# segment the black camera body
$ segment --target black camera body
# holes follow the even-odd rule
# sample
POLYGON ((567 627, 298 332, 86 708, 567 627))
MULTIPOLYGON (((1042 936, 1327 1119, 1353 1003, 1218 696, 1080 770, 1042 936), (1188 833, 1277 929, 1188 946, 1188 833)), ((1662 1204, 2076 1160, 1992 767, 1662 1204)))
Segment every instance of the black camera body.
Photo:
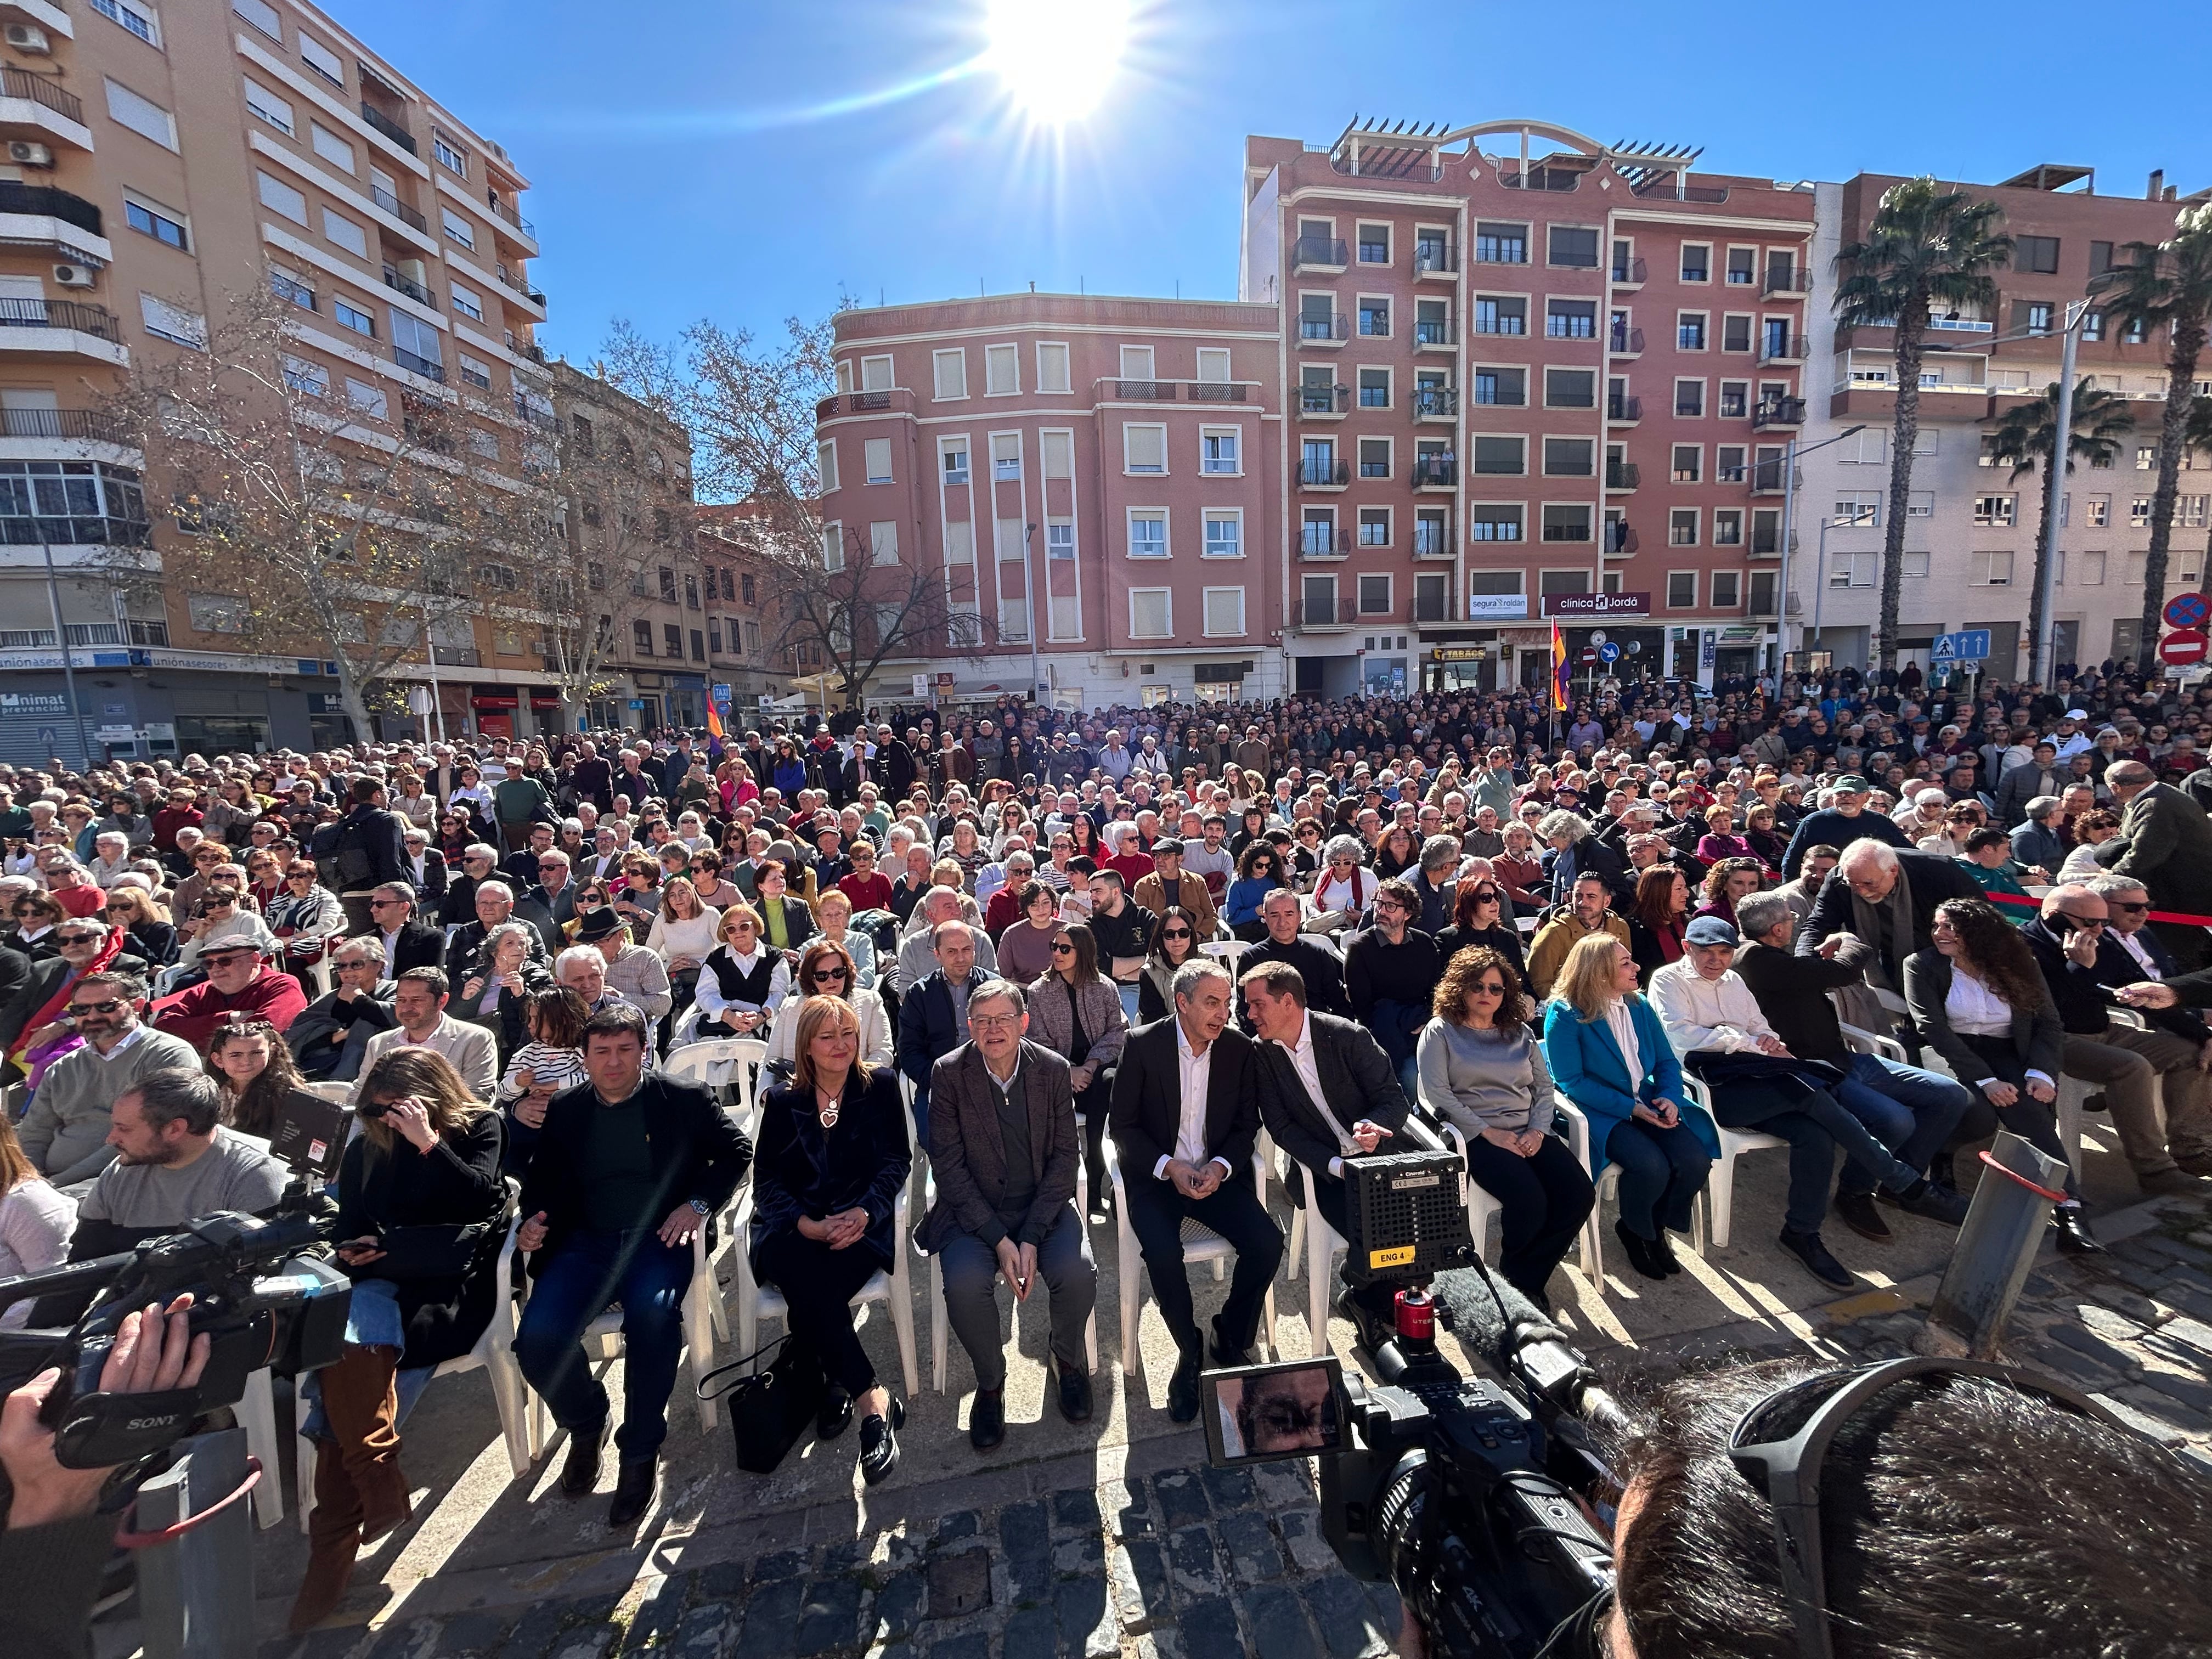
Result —
POLYGON ((351 1280, 327 1258, 331 1206, 320 1195, 289 1195, 271 1218, 219 1212, 125 1253, 0 1280, 0 1307, 30 1297, 63 1296, 98 1287, 90 1305, 67 1333, 31 1330, 10 1333, 0 1350, 0 1389, 12 1389, 51 1365, 63 1371, 40 1413, 56 1433, 56 1461, 70 1468, 96 1468, 135 1462, 165 1449, 206 1412, 239 1402, 252 1373, 264 1365, 295 1374, 331 1364, 343 1356, 351 1280), (190 1329, 211 1338, 208 1361, 196 1387, 159 1393, 113 1395, 100 1391, 100 1376, 125 1316, 191 1292, 190 1329))

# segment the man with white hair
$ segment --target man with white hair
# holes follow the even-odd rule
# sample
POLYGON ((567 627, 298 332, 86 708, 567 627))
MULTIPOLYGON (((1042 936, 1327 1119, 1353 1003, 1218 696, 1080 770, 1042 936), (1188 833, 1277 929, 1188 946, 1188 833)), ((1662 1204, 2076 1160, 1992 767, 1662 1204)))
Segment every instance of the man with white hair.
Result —
MULTIPOLYGON (((2158 782, 2149 766, 2130 759, 2107 768, 2105 781, 2122 814, 2121 834, 2129 842, 2127 851, 2112 863, 2112 872, 2142 881, 2152 899, 2154 910, 2197 916, 2212 915, 2212 820, 2191 796, 2171 786, 2158 782)), ((2152 925, 2184 971, 2205 966, 2209 957, 2207 927, 2195 923, 2153 921, 2152 925)))
POLYGON ((1899 850, 1875 841, 1860 839, 1843 847, 1840 863, 1825 883, 1798 932, 1796 948, 1800 955, 1816 954, 1832 935, 1856 936, 1875 947, 1865 972, 1869 984, 1902 996, 1905 959, 1930 944, 1935 908, 1948 899, 1983 899, 1983 890, 1947 855, 1899 850))
POLYGON ((556 962, 554 970, 557 984, 576 992, 584 1001, 588 1012, 596 1013, 605 1008, 626 1003, 628 999, 607 985, 605 957, 595 944, 581 944, 562 950, 556 962))
MULTIPOLYGON (((939 964, 934 941, 938 928, 946 921, 962 920, 962 894, 951 887, 933 886, 925 890, 916 908, 923 920, 918 927, 910 927, 901 945, 896 961, 896 981, 890 988, 902 993, 938 970, 939 964)), ((995 949, 986 931, 970 924, 975 950, 974 963, 988 975, 996 975, 997 968, 995 949)))

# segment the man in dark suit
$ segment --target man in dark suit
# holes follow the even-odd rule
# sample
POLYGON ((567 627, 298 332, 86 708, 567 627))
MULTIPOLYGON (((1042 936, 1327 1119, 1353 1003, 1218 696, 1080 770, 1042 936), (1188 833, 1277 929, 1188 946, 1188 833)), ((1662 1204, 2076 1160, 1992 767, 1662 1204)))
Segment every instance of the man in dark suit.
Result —
POLYGON ((404 864, 402 878, 410 882, 419 899, 427 906, 434 908, 447 891, 448 872, 446 860, 441 851, 429 846, 427 831, 410 827, 404 835, 404 864))
MULTIPOLYGON (((2212 913, 2212 819, 2193 798, 2172 786, 2158 783, 2150 768, 2133 760, 2113 763, 2106 771, 2106 782, 2115 801, 2122 805, 2121 835, 2128 842, 2127 850, 2109 866, 2114 874, 2132 878, 2144 884, 2157 910, 2202 916, 2212 913)), ((2206 928, 2191 923, 2151 923, 2181 969, 2191 971, 2206 966, 2212 957, 2206 928)))
POLYGON ((519 892, 526 891, 539 881, 540 861, 544 854, 552 849, 556 827, 550 823, 533 823, 528 828, 526 844, 509 854, 501 860, 500 867, 502 874, 519 892))
MULTIPOLYGON (((1316 1012, 1347 1019, 1352 1015, 1343 989, 1341 959, 1322 937, 1300 932, 1304 911, 1297 893, 1285 887, 1272 890, 1261 905, 1261 915, 1268 936, 1239 957, 1239 969, 1245 974, 1267 963, 1279 963, 1297 970, 1304 988, 1304 1004, 1316 1012)), ((1255 1030, 1247 1000, 1240 994, 1237 1025, 1249 1035, 1255 1030)))
MULTIPOLYGON (((2212 1064, 2212 1027, 2189 1008, 2142 1011, 2151 1029, 2146 1032, 2116 1024, 2107 1029, 2109 1040, 2143 1055, 2160 1074, 2167 1143, 2179 1168, 2194 1176, 2212 1176, 2212 1078, 2203 1067, 2212 1064)), ((2124 985, 2171 978, 2180 969, 2146 921, 2150 904, 2148 889, 2130 877, 2101 876, 2085 884, 2107 903, 2108 917, 2099 947, 2095 977, 2108 994, 2124 985)))
POLYGON ((571 1439, 561 1482, 564 1495, 580 1498, 595 1486, 608 1434, 609 1398, 580 1344, 583 1329, 610 1305, 619 1303, 623 1316, 625 1418, 617 1441, 621 1464, 609 1524, 629 1527, 651 1503, 682 1340, 682 1308, 694 1267, 693 1238, 729 1200, 751 1162, 752 1146, 707 1090, 645 1071, 647 1034, 643 1014, 624 1005, 594 1014, 583 1029, 582 1054, 588 1080, 551 1097, 523 1184, 518 1248, 540 1255, 514 1346, 520 1369, 571 1439))
POLYGON ((1183 1259, 1182 1223, 1194 1218, 1227 1240, 1237 1255, 1229 1298, 1212 1324, 1211 1358, 1220 1366, 1248 1364, 1268 1286, 1281 1260, 1284 1239, 1248 1178, 1260 1124, 1257 1054, 1250 1040, 1228 1024, 1234 991, 1227 971, 1215 958, 1188 961, 1174 977, 1175 1017, 1138 1030, 1126 1042, 1115 1080, 1109 1116, 1130 1216, 1161 1311, 1181 1355, 1169 1387, 1170 1415, 1177 1422, 1191 1422, 1200 1408, 1199 1375, 1209 1352, 1198 1328, 1183 1259))
POLYGON ((443 967, 446 943, 443 928, 418 921, 413 890, 404 881, 386 884, 373 891, 370 899, 371 922, 362 936, 375 936, 385 948, 385 977, 396 980, 399 974, 416 967, 443 967))
MULTIPOLYGON (((1388 1054, 1367 1030, 1353 1021, 1308 1009, 1305 983, 1296 967, 1273 961, 1243 969, 1239 981, 1259 1042, 1261 1115, 1275 1144, 1312 1174, 1315 1201, 1323 1219, 1341 1237, 1348 1232, 1344 1159, 1374 1152, 1404 1127, 1410 1109, 1388 1054)), ((1351 1291, 1351 1301, 1372 1320, 1388 1316, 1395 1302, 1395 1285, 1370 1283, 1351 1291)), ((1304 1206, 1303 1182, 1289 1185, 1293 1202, 1304 1206)))
POLYGON ((917 773, 915 757, 907 744, 894 736, 891 726, 884 724, 876 729, 877 751, 874 764, 876 780, 887 789, 885 799, 891 802, 902 802, 910 795, 917 773))
POLYGON ((1869 985, 1902 995, 1904 960, 1929 945, 1935 909, 1944 900, 1984 898, 1982 889, 1948 856, 1895 849, 1876 840, 1852 841, 1823 885, 1796 935, 1796 953, 1812 956, 1831 935, 1858 936, 1875 948, 1865 972, 1869 985))
POLYGON ((920 1243, 941 1261, 946 1315, 974 1364, 978 1387, 970 1413, 970 1440, 981 1451, 1003 1439, 1005 1364, 995 1285, 1003 1278, 1018 1303, 1025 1301, 1041 1277, 1049 1291, 1051 1365, 1060 1411, 1071 1424, 1087 1421, 1093 1409, 1085 1334, 1096 1303, 1096 1272, 1081 1216, 1073 1202, 1082 1153, 1067 1061, 1048 1048, 1024 1041, 1028 1024, 1024 992, 1009 981, 991 978, 975 988, 968 1000, 970 1040, 934 1063, 930 1156, 938 1198, 920 1231, 920 1243))
POLYGON ((975 931, 956 920, 939 923, 932 937, 939 967, 902 992, 899 1006, 898 1064, 915 1085, 914 1113, 917 1141, 927 1146, 930 1102, 934 1064, 966 1042, 969 1024, 969 1003, 972 993, 991 977, 975 964, 975 931))

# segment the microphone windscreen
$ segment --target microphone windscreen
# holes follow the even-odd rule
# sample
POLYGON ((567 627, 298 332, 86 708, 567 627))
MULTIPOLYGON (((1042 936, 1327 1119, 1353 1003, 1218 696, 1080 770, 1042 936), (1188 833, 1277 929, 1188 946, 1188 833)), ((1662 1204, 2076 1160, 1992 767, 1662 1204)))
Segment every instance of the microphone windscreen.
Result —
POLYGON ((1479 1352, 1502 1370, 1511 1350, 1528 1340, 1552 1340, 1572 1346, 1572 1339, 1521 1291, 1494 1273, 1486 1276, 1481 1270, 1471 1267, 1448 1269, 1435 1274, 1430 1293, 1449 1316, 1451 1327, 1462 1346, 1471 1353, 1479 1352))

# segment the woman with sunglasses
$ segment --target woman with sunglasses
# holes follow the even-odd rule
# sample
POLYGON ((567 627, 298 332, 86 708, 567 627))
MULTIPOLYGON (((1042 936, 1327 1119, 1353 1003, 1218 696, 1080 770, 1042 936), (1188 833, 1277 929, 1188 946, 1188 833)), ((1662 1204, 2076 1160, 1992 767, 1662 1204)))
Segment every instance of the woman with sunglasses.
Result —
POLYGON ((246 908, 240 891, 234 886, 211 884, 196 908, 198 915, 179 929, 190 934, 189 941, 179 951, 178 966, 189 972, 196 968, 200 956, 221 940, 234 945, 251 942, 264 957, 277 957, 281 945, 261 917, 246 908))
MULTIPOLYGON (((872 1066, 891 1066, 894 1058, 893 1025, 878 994, 860 984, 857 967, 850 952, 842 944, 820 937, 805 946, 792 980, 793 989, 800 998, 836 997, 850 1005, 859 1023, 860 1057, 872 1066)), ((775 1022, 769 1032, 769 1063, 787 1076, 795 1060, 798 1020, 785 1018, 775 1022)))
POLYGON ((1480 947, 1496 951, 1511 964, 1516 979, 1526 980, 1525 953, 1521 934, 1510 919, 1502 886, 1493 875, 1475 875, 1460 879, 1455 889, 1453 923, 1437 935, 1437 949, 1448 963, 1466 949, 1480 947))
POLYGON ((168 912, 151 893, 127 882, 111 890, 106 908, 106 918, 111 926, 126 930, 126 948, 144 958, 153 967, 167 966, 175 959, 179 939, 168 912))
POLYGON ((1324 868, 1312 895, 1315 911, 1334 917, 1340 927, 1352 927, 1374 902, 1381 878, 1364 866, 1364 848, 1356 836, 1340 835, 1328 841, 1324 850, 1324 868))
POLYGON ((1229 885, 1222 916, 1235 938, 1253 944, 1266 937, 1266 927, 1260 908, 1269 891, 1291 884, 1283 878, 1283 855, 1273 842, 1261 838, 1247 845, 1238 860, 1238 878, 1229 885))
POLYGON ((241 891, 246 908, 265 916, 270 906, 286 895, 287 888, 281 860, 274 851, 258 849, 248 854, 244 861, 247 879, 241 891))
POLYGON ((720 942, 708 954, 696 985, 696 1001, 701 1015, 695 1031, 700 1040, 758 1036, 785 1000, 792 984, 793 966, 780 951, 768 948, 760 942, 760 915, 749 905, 738 902, 722 912, 717 926, 720 942))
POLYGON ((1171 986, 1175 972, 1199 952, 1200 941, 1193 914, 1177 906, 1166 908, 1154 925, 1139 984, 1137 1024, 1143 1026, 1170 1017, 1174 1008, 1171 986))
POLYGON ((1303 891, 1309 890, 1324 866, 1323 847, 1327 831, 1319 817, 1309 816, 1297 818, 1292 830, 1292 846, 1285 855, 1288 883, 1303 891))
POLYGON ((272 933, 283 943, 285 968, 301 982, 311 999, 320 994, 309 971, 346 933, 347 920, 343 904, 336 895, 319 884, 318 869, 311 860, 296 859, 284 872, 284 890, 263 906, 264 918, 272 933))
POLYGON ((1071 922, 1051 944, 1052 968, 1029 987, 1030 1038, 1069 1060, 1075 1110, 1085 1133, 1089 1216, 1101 1218, 1109 1213, 1103 1147, 1115 1069, 1129 1028, 1117 986, 1099 970, 1096 940, 1088 925, 1071 922))

